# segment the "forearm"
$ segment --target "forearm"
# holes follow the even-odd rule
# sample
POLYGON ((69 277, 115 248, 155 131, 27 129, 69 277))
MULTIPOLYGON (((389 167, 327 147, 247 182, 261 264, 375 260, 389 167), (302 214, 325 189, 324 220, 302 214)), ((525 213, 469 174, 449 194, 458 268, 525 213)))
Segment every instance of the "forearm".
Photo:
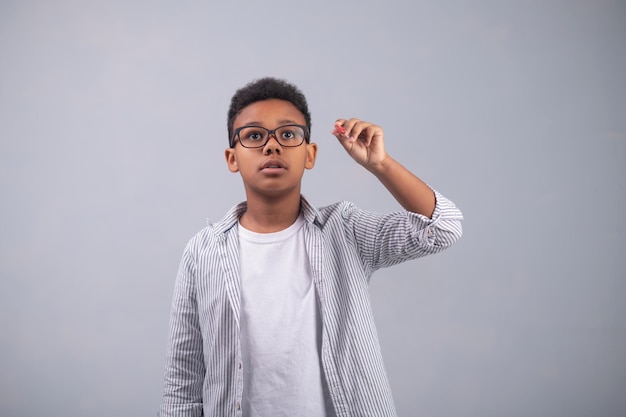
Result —
POLYGON ((389 156, 387 156, 377 165, 367 169, 372 172, 394 197, 402 207, 409 211, 416 213, 421 214, 430 218, 435 210, 436 200, 434 192, 429 186, 398 162, 389 156))

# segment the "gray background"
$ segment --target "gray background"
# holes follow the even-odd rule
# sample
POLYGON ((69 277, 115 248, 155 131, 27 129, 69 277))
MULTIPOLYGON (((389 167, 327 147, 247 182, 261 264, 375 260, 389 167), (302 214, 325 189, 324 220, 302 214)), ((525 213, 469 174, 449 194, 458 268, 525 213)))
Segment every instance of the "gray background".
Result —
POLYGON ((376 273, 371 291, 382 347, 399 412, 403 416, 626 416, 625 202, 626 118, 626 7, 625 1, 314 1, 0 1, 0 10, 0 416, 154 416, 160 402, 170 303, 178 263, 186 241, 210 219, 217 220, 244 195, 239 177, 228 172, 222 155, 227 143, 225 120, 230 97, 237 88, 259 76, 274 75, 297 83, 308 96, 313 115, 313 139, 321 146, 317 166, 304 177, 304 194, 319 206, 346 199, 378 212, 399 207, 379 183, 347 156, 329 132, 335 118, 355 116, 384 126, 389 153, 458 204, 465 216, 463 240, 445 253, 376 273))

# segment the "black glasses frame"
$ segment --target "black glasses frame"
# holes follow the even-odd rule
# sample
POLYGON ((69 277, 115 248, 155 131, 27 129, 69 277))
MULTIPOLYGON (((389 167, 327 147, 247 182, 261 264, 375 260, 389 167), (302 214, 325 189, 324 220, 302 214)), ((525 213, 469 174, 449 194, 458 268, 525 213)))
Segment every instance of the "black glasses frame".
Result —
POLYGON ((231 141, 231 148, 234 148, 237 139, 242 146, 249 149, 262 148, 269 142, 270 136, 274 135, 274 137, 281 146, 286 147, 296 147, 300 146, 304 142, 309 142, 309 131, 308 127, 304 125, 294 124, 288 124, 280 126, 275 129, 271 130, 257 125, 249 125, 240 127, 235 130, 232 136, 231 141), (262 129, 268 132, 266 139, 262 144, 253 147, 244 145, 240 137, 240 131, 247 128, 257 128, 262 129), (296 145, 287 145, 283 144, 276 134, 276 131, 289 126, 298 127, 304 131, 304 135, 302 141, 296 145))

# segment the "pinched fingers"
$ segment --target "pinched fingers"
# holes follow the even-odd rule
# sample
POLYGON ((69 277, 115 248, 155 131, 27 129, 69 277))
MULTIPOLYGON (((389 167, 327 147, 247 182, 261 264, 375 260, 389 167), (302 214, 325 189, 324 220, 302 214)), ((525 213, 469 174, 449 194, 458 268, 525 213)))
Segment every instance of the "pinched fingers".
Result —
POLYGON ((335 123, 335 128, 332 133, 337 136, 341 136, 348 139, 349 142, 354 142, 358 139, 366 146, 370 146, 372 139, 376 136, 382 136, 383 134, 381 127, 372 123, 360 120, 355 118, 348 119, 350 120, 342 119, 338 119, 335 123))
POLYGON ((345 119, 339 119, 335 122, 333 131, 331 133, 336 136, 340 136, 347 137, 347 129, 343 126, 346 121, 345 119))
POLYGON ((384 147, 383 131, 380 126, 354 118, 350 119, 338 119, 335 123, 334 129, 332 132, 337 138, 344 148, 355 161, 369 169, 377 165, 386 158, 386 153, 384 147))

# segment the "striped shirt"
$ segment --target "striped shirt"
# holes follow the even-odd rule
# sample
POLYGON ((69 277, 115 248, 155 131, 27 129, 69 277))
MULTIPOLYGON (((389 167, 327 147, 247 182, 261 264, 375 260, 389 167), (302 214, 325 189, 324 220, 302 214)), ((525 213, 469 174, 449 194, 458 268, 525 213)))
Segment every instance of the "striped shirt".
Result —
MULTIPOLYGON (((442 251, 460 238, 462 214, 453 203, 435 191, 437 204, 431 219, 415 213, 403 211, 382 215, 363 210, 348 202, 341 202, 316 210, 302 197, 301 210, 304 217, 306 248, 318 298, 322 327, 321 365, 337 417, 397 416, 385 371, 369 299, 368 284, 374 270, 442 251)), ((246 203, 241 203, 230 210, 222 220, 203 229, 189 241, 183 254, 175 285, 170 322, 169 348, 167 354, 163 400, 159 412, 160 417, 238 417, 242 415, 243 370, 240 341, 240 297, 238 219, 246 211, 246 203)))

